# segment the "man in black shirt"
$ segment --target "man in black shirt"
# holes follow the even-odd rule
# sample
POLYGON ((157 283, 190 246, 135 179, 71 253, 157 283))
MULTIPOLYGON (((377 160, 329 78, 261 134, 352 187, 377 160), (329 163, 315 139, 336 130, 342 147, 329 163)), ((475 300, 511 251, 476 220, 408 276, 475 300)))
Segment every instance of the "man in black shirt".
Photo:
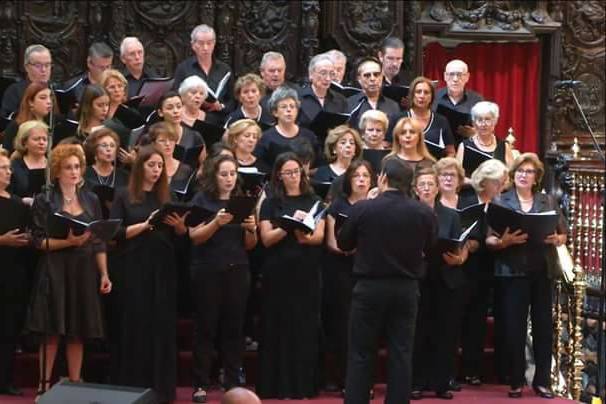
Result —
POLYGON ((401 70, 404 57, 405 45, 399 38, 393 37, 387 37, 384 41, 378 54, 379 59, 383 65, 384 85, 403 85, 408 86, 414 77, 408 72, 401 70))
POLYGON ((144 80, 151 77, 151 74, 145 66, 145 51, 143 45, 137 37, 125 37, 122 41, 120 47, 120 58, 125 67, 122 72, 128 83, 128 97, 129 99, 137 95, 139 92, 144 80))
POLYGON ((358 81, 363 91, 360 93, 347 98, 348 110, 351 114, 350 123, 354 128, 359 129, 359 120, 363 113, 370 109, 377 109, 387 114, 390 119, 400 113, 400 107, 396 102, 383 96, 381 93, 383 79, 382 66, 380 62, 375 58, 365 58, 359 64, 357 70, 357 75, 358 81))
POLYGON ((41 44, 34 44, 27 47, 24 54, 24 67, 26 74, 26 79, 14 83, 9 86, 3 94, 0 116, 7 117, 18 110, 23 95, 28 85, 33 82, 48 83, 50 79, 52 70, 52 60, 50 50, 41 44))
POLYGON ((74 93, 76 101, 79 102, 87 85, 92 84, 100 84, 102 75, 104 71, 112 68, 113 58, 113 50, 106 44, 102 42, 96 42, 89 47, 87 61, 87 71, 80 75, 69 80, 63 85, 64 90, 68 90, 74 93))
POLYGON ((378 182, 380 194, 377 198, 356 203, 337 236, 338 247, 345 252, 355 250, 353 273, 358 279, 353 290, 349 334, 349 347, 345 399, 345 404, 367 404, 372 383, 374 357, 377 353, 380 334, 385 330, 388 347, 388 363, 387 388, 385 404, 405 404, 409 402, 412 370, 411 357, 414 338, 419 292, 418 280, 425 275, 425 259, 436 239, 437 225, 435 216, 431 209, 408 196, 413 173, 411 168, 396 158, 386 159, 378 182))
POLYGON ((216 35, 213 28, 205 24, 202 24, 195 27, 191 34, 191 45, 194 55, 186 59, 177 66, 174 76, 173 89, 177 90, 184 79, 192 75, 196 75, 202 78, 207 84, 209 88, 214 94, 209 96, 217 99, 207 100, 203 106, 206 111, 225 114, 234 108, 232 91, 234 79, 231 69, 228 65, 213 57, 213 54, 216 42, 216 35))

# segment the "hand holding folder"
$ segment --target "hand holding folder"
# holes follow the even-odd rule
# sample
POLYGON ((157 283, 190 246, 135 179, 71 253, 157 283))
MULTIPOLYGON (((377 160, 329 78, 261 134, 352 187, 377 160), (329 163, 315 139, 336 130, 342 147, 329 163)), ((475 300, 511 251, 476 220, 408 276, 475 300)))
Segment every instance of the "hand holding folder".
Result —
POLYGON ((109 241, 116 235, 122 222, 121 219, 94 220, 88 223, 65 215, 57 211, 49 217, 49 234, 53 237, 63 239, 67 239, 70 233, 77 236, 89 231, 97 238, 103 241, 109 241))
POLYGON ((488 223, 493 230, 501 235, 508 229, 513 233, 518 230, 527 235, 529 241, 538 244, 543 244, 548 236, 556 232, 557 227, 559 220, 559 215, 554 211, 549 211, 537 213, 526 213, 514 210, 498 205, 490 203, 488 207, 487 214, 488 223))
POLYGON ((307 234, 314 232, 317 225, 323 218, 326 208, 319 211, 320 205, 320 201, 317 201, 313 206, 306 214, 304 218, 300 219, 286 214, 281 216, 276 219, 277 225, 288 232, 292 232, 295 230, 301 231, 307 234))

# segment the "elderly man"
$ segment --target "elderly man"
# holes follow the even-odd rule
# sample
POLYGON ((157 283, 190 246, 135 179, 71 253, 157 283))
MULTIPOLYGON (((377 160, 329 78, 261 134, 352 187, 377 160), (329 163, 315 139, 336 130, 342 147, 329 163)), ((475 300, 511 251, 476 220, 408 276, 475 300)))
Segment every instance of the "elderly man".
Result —
POLYGON ((125 67, 122 72, 128 83, 128 97, 131 98, 139 93, 140 88, 143 83, 144 79, 152 77, 152 75, 149 70, 145 67, 145 51, 143 45, 137 37, 125 37, 122 41, 120 47, 120 58, 125 67))
POLYGON ((377 109, 387 114, 390 119, 400 113, 400 107, 396 102, 383 96, 381 93, 383 78, 383 71, 381 63, 376 58, 370 57, 362 60, 358 66, 357 71, 357 79, 362 89, 361 93, 352 96, 347 99, 348 106, 348 110, 351 114, 350 122, 353 127, 358 129, 359 119, 363 113, 370 109, 377 109))
POLYGON ((227 113, 232 108, 233 98, 232 91, 234 78, 232 74, 231 69, 228 65, 213 57, 216 41, 216 34, 213 28, 205 24, 202 24, 195 27, 191 33, 191 45, 194 55, 188 58, 179 64, 175 70, 173 87, 176 91, 184 79, 192 75, 196 75, 202 78, 207 84, 209 88, 209 102, 203 103, 203 108, 208 111, 227 113))
MULTIPOLYGON (((456 59, 449 62, 446 66, 444 74, 444 79, 447 86, 438 90, 433 105, 433 109, 437 110, 438 105, 442 105, 456 111, 469 114, 473 106, 478 102, 483 101, 483 97, 479 94, 470 90, 464 89, 470 77, 467 64, 461 60, 456 59)), ((454 135, 457 145, 465 138, 475 134, 474 127, 465 125, 450 129, 454 135)))
POLYGON ((345 77, 346 72, 347 58, 345 54, 339 50, 333 49, 325 53, 332 59, 334 68, 333 72, 334 72, 332 80, 340 84, 344 84, 343 81, 345 77))
POLYGON ((296 84, 286 81, 286 62, 284 56, 278 52, 270 51, 265 53, 262 57, 259 68, 260 74, 264 82, 266 89, 265 94, 260 102, 261 105, 265 110, 269 110, 268 105, 268 101, 274 90, 283 85, 299 90, 299 88, 296 84))
POLYGON ((69 90, 73 92, 77 101, 81 99, 83 93, 86 86, 90 84, 99 84, 104 71, 109 69, 112 67, 113 59, 113 50, 106 44, 102 42, 96 42, 89 47, 87 61, 87 71, 81 75, 71 79, 63 86, 65 90, 69 90))
POLYGON ((52 60, 50 50, 41 44, 34 44, 27 47, 24 54, 24 67, 26 74, 26 79, 12 84, 7 88, 3 95, 0 116, 5 117, 17 111, 23 95, 27 86, 31 83, 38 82, 47 84, 50 80, 52 68, 52 60))

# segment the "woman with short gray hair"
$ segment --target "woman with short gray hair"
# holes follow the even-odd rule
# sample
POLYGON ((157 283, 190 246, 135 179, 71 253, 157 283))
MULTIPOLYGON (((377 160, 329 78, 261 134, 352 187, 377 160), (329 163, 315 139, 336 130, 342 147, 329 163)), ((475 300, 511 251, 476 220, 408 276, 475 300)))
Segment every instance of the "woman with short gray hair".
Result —
POLYGON ((178 89, 178 92, 181 97, 183 104, 183 111, 182 122, 188 126, 191 127, 196 120, 204 121, 206 117, 206 112, 201 109, 202 103, 206 100, 208 93, 207 84, 200 76, 192 75, 183 80, 178 89))

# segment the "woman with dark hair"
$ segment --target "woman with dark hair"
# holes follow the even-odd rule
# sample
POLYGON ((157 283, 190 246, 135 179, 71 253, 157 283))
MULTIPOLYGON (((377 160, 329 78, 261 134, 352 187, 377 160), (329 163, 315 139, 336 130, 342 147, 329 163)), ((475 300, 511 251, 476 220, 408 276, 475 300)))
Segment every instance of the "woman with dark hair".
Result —
POLYGON ((271 179, 272 196, 263 201, 260 213, 260 238, 267 250, 267 254, 263 270, 263 280, 264 300, 262 310, 262 329, 259 353, 260 368, 257 391, 262 397, 301 399, 315 396, 318 391, 318 370, 320 321, 320 271, 321 244, 324 238, 324 219, 319 221, 313 232, 305 233, 299 230, 287 231, 274 224, 276 219, 286 214, 302 220, 308 211, 322 202, 313 194, 300 161, 294 153, 282 153, 276 160, 271 179))
MULTIPOLYGON (((421 284, 421 295, 418 309, 413 358, 413 386, 410 398, 417 399, 422 398, 422 389, 433 389, 439 399, 452 399, 453 395, 449 390, 450 379, 453 373, 458 337, 456 330, 459 317, 457 300, 458 296, 457 291, 464 281, 461 267, 467 259, 467 246, 455 251, 442 252, 436 249, 427 256, 427 273, 421 284)), ((439 189, 438 175, 433 167, 418 167, 413 178, 413 189, 419 200, 432 208, 436 214, 438 223, 438 238, 458 239, 462 231, 459 217, 456 211, 443 206, 438 199, 439 189)))
POLYGON ((497 280, 500 319, 506 351, 504 357, 510 361, 511 375, 509 397, 520 399, 525 381, 525 350, 527 334, 527 320, 529 311, 532 324, 532 341, 535 363, 535 370, 532 386, 536 394, 544 398, 554 398, 550 389, 553 334, 552 313, 553 275, 549 270, 546 258, 549 254, 549 250, 566 242, 567 225, 558 205, 550 196, 541 192, 541 183, 544 173, 544 165, 534 153, 523 153, 515 159, 510 167, 509 174, 513 187, 501 196, 497 203, 511 209, 528 213, 555 211, 559 213, 559 222, 556 231, 543 240, 529 240, 527 234, 518 229, 505 229, 500 235, 489 229, 486 241, 487 247, 495 251, 495 276, 497 280))
POLYGON ((117 191, 110 214, 111 218, 122 219, 123 227, 116 238, 118 242, 118 267, 111 272, 119 272, 120 286, 116 291, 123 308, 120 331, 115 383, 140 387, 152 387, 163 401, 174 400, 176 393, 176 274, 173 243, 173 233, 186 234, 184 218, 173 214, 155 227, 150 221, 158 209, 170 200, 170 193, 163 155, 151 147, 142 147, 132 167, 128 187, 117 191))
POLYGON ((34 243, 38 249, 47 252, 47 257, 40 260, 25 328, 30 332, 44 336, 46 343, 40 346, 41 351, 45 346, 46 374, 40 374, 40 390, 46 391, 49 386, 60 337, 66 338, 66 351, 69 379, 74 382, 81 382, 81 370, 83 355, 83 339, 103 338, 105 334, 99 293, 108 294, 112 287, 107 270, 105 243, 91 236, 89 230, 77 236, 70 230, 66 238, 57 238, 47 234, 48 217, 57 212, 77 220, 88 222, 102 218, 99 200, 95 195, 81 188, 85 159, 81 147, 74 145, 58 145, 52 152, 50 160, 50 176, 53 183, 49 203, 42 194, 36 196, 32 209, 34 243))
POLYGON ((326 241, 327 253, 324 258, 323 267, 323 286, 326 315, 323 321, 330 349, 337 357, 338 378, 337 382, 340 388, 344 388, 347 359, 348 322, 351 300, 351 295, 354 282, 352 277, 353 259, 353 253, 344 251, 338 248, 336 240, 336 235, 342 222, 346 219, 353 205, 359 201, 366 199, 369 191, 374 186, 373 182, 374 174, 369 162, 361 160, 357 160, 352 162, 344 173, 342 187, 344 192, 328 207, 326 222, 326 241))
MULTIPOLYGON (((4 135, 2 147, 10 153, 14 150, 14 140, 16 136, 20 125, 27 121, 39 121, 43 122, 48 116, 52 109, 54 104, 53 99, 54 98, 48 85, 39 82, 35 82, 28 85, 24 93, 20 103, 19 108, 14 118, 7 126, 4 131, 4 135)), ((56 105, 54 109, 57 113, 56 105)))
POLYGON ((110 99, 104 88, 99 85, 95 85, 91 84, 86 86, 83 93, 77 113, 78 119, 78 125, 77 136, 83 143, 94 129, 102 125, 107 118, 110 104, 110 99))
POLYGON ((226 391, 240 384, 238 380, 239 371, 242 366, 243 344, 243 325, 250 279, 247 251, 255 247, 257 240, 257 228, 254 216, 250 216, 241 223, 232 223, 234 216, 226 211, 227 203, 230 198, 238 193, 237 184, 238 180, 237 163, 233 157, 220 155, 208 161, 207 168, 202 179, 201 189, 192 200, 193 204, 216 214, 196 227, 189 229, 189 235, 193 244, 191 264, 192 289, 194 293, 195 317, 194 372, 194 390, 191 401, 205 403, 210 382, 209 375, 211 368, 213 345, 217 336, 225 373, 224 386, 226 391))

